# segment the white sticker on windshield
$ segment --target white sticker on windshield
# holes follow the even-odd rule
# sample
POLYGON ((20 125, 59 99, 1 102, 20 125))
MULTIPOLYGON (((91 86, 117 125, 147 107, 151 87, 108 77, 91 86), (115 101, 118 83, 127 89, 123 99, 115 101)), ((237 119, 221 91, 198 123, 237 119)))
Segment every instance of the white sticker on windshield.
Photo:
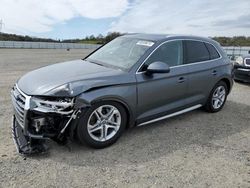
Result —
POLYGON ((139 41, 135 44, 140 45, 147 46, 151 47, 154 43, 155 42, 147 41, 139 41))

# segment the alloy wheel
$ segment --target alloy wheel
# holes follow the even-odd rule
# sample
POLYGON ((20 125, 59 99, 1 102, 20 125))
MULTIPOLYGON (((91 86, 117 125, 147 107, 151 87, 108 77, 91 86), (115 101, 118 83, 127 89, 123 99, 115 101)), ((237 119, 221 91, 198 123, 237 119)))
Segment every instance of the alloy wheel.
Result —
POLYGON ((91 138, 97 141, 102 142, 106 141, 110 139, 115 136, 119 129, 121 125, 121 114, 119 111, 115 106, 111 105, 102 105, 93 111, 88 120, 87 127, 88 132, 91 138))
POLYGON ((212 98, 212 105, 214 109, 218 109, 224 104, 226 96, 226 90, 224 86, 220 86, 218 87, 214 90, 214 92, 212 98))

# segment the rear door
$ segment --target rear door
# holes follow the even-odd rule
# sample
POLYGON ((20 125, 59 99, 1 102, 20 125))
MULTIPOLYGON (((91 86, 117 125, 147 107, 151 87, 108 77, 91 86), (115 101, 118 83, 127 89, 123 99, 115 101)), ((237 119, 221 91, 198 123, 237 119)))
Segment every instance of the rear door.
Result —
POLYGON ((187 64, 189 74, 188 79, 189 77, 188 92, 188 100, 190 104, 203 104, 206 100, 210 92, 214 86, 218 79, 220 62, 219 64, 220 55, 212 44, 206 43, 202 41, 188 40, 184 40, 184 44, 185 64, 187 64))

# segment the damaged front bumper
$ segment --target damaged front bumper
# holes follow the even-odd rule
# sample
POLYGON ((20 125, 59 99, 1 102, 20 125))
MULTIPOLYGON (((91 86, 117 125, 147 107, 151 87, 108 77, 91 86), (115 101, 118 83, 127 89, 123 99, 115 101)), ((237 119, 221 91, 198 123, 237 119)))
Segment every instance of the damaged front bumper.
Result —
POLYGON ((12 103, 14 109, 14 113, 12 125, 12 129, 13 139, 15 143, 18 153, 26 155, 37 153, 44 152, 48 149, 45 143, 45 139, 52 139, 60 143, 65 143, 67 135, 66 130, 70 124, 76 124, 76 120, 78 115, 81 111, 80 109, 74 109, 74 99, 43 98, 37 98, 29 96, 25 94, 15 85, 11 92, 12 103))
POLYGON ((44 140, 40 139, 35 139, 29 136, 24 135, 23 129, 20 125, 16 120, 15 116, 13 116, 12 127, 12 137, 16 147, 17 152, 24 155, 28 155, 38 153, 42 153, 47 151, 48 147, 45 145, 44 140))

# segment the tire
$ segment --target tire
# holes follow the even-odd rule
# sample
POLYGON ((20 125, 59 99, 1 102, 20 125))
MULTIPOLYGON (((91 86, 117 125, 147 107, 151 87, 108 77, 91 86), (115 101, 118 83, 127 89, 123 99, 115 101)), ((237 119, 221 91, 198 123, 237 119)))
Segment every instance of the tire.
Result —
POLYGON ((115 143, 122 134, 126 126, 127 120, 127 115, 126 111, 122 105, 116 102, 110 101, 105 101, 96 103, 88 109, 80 119, 77 128, 77 136, 79 140, 82 144, 86 144, 91 147, 99 149, 107 147, 115 143))
POLYGON ((204 107, 207 112, 214 113, 220 111, 223 107, 226 101, 228 93, 228 89, 227 84, 223 81, 219 81, 214 87, 211 92, 207 101, 204 107), (224 89, 224 97, 218 97, 222 95, 224 89), (220 93, 222 94, 218 96, 217 93, 218 95, 218 91, 222 92, 220 93), (217 102, 218 105, 216 105, 216 100, 218 100, 221 102, 217 102))

